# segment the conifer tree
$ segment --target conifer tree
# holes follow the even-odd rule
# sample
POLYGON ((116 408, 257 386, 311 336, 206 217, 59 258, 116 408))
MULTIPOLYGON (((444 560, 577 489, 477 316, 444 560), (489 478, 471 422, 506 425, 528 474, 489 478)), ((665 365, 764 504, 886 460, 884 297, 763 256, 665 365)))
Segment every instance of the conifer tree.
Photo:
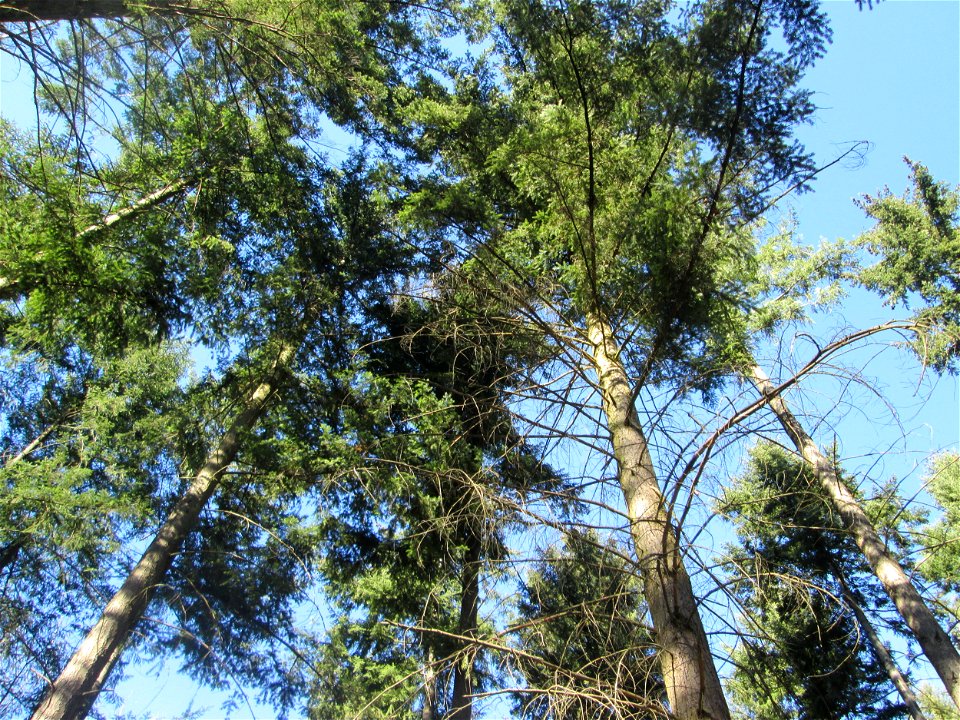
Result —
POLYGON ((893 717, 901 709, 889 703, 890 681, 850 601, 874 613, 880 597, 871 584, 872 576, 851 539, 844 533, 830 501, 822 495, 812 471, 774 445, 763 444, 752 449, 747 472, 725 493, 720 510, 733 519, 742 547, 730 547, 729 564, 741 603, 753 631, 744 638, 734 658, 737 665, 730 683, 732 695, 745 716, 763 718, 791 717, 802 718, 893 717))
MULTIPOLYGON (((910 163, 914 189, 908 197, 898 198, 887 192, 877 198, 865 197, 862 206, 878 225, 858 239, 855 247, 868 251, 867 259, 854 259, 842 247, 824 251, 808 277, 792 276, 799 282, 760 312, 760 323, 768 333, 781 313, 792 313, 790 306, 797 296, 809 292, 819 278, 835 283, 841 276, 881 294, 889 305, 906 304, 910 295, 922 300, 911 319, 855 332, 835 344, 835 348, 886 329, 907 330, 916 338, 912 346, 922 362, 939 371, 956 371, 957 301, 957 194, 935 181, 922 165, 910 163)), ((894 553, 886 545, 859 500, 840 480, 837 466, 825 456, 790 409, 780 391, 753 359, 741 361, 743 375, 757 388, 804 460, 811 465, 825 494, 829 497, 842 520, 954 701, 960 707, 960 654, 894 553)))
POLYGON ((560 550, 549 550, 524 579, 517 605, 517 646, 523 651, 516 661, 527 687, 515 696, 514 707, 522 717, 572 720, 656 717, 659 709, 658 700, 663 690, 656 671, 655 652, 642 600, 642 590, 630 566, 616 547, 603 544, 595 533, 569 534, 560 550))
POLYGON ((437 145, 444 165, 461 180, 434 204, 463 242, 463 261, 454 272, 514 302, 513 318, 546 335, 550 361, 528 369, 531 387, 545 389, 541 399, 566 408, 564 393, 553 386, 553 373, 562 367, 582 384, 582 406, 599 407, 597 437, 609 436, 608 456, 614 461, 653 624, 670 711, 680 718, 729 717, 683 556, 682 542, 651 453, 648 432, 636 410, 637 395, 656 386, 709 388, 708 372, 721 364, 739 331, 734 310, 742 300, 739 265, 750 250, 743 225, 764 207, 762 187, 800 180, 811 165, 790 136, 790 127, 813 111, 806 94, 795 87, 802 70, 821 54, 829 36, 823 18, 810 3, 799 13, 792 4, 704 3, 673 26, 658 4, 575 3, 570 5, 504 2, 495 7, 497 54, 505 85, 462 78, 460 107, 433 109, 438 139, 468 127, 480 137, 437 145), (791 44, 791 60, 767 46, 768 34, 778 25, 791 44), (483 208, 469 216, 487 218, 481 228, 464 221, 462 198, 483 208))

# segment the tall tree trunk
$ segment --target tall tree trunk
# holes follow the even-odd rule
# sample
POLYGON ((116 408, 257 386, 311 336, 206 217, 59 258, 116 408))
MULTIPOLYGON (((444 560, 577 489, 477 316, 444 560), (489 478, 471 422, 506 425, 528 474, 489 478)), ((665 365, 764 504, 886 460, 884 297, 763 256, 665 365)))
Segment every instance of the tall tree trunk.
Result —
POLYGON ((175 505, 152 542, 118 591, 108 603, 100 619, 80 644, 58 678, 54 681, 32 716, 32 720, 81 720, 86 717, 102 686, 121 654, 129 636, 140 619, 188 533, 193 529, 203 508, 217 487, 223 473, 233 461, 238 451, 240 435, 254 426, 262 414, 269 398, 295 351, 292 346, 284 346, 262 381, 251 394, 214 451, 209 454, 203 466, 186 492, 175 505))
POLYGON ((844 600, 853 612, 860 626, 875 652, 889 678, 896 688, 913 720, 927 720, 920 707, 919 703, 906 678, 900 670, 890 652, 884 644, 863 609, 861 605, 849 588, 842 572, 835 568, 834 572, 840 583, 844 600))
POLYGON ((468 531, 467 550, 462 571, 462 589, 458 633, 463 639, 454 669, 454 684, 451 711, 448 716, 448 720, 471 720, 473 707, 473 651, 469 639, 476 633, 478 621, 479 591, 481 556, 481 540, 472 531, 468 531))
POLYGON ((587 330, 597 371, 604 409, 632 534, 659 651, 660 666, 671 712, 677 720, 728 720, 730 715, 699 614, 691 583, 680 554, 676 532, 668 516, 647 445, 634 404, 633 391, 608 324, 596 317, 589 317, 587 330))
POLYGON ((840 480, 832 462, 826 458, 790 410, 764 371, 755 364, 745 373, 766 400, 803 459, 811 465, 825 494, 829 497, 844 523, 846 530, 850 533, 916 639, 926 657, 936 671, 955 704, 960 708, 960 657, 949 636, 941 627, 901 566, 889 551, 855 496, 840 480))
POLYGON ((188 0, 8 0, 0 5, 0 23, 13 22, 73 20, 83 19, 114 18, 128 16, 136 12, 147 12, 155 14, 179 14, 190 13, 193 3, 188 0))

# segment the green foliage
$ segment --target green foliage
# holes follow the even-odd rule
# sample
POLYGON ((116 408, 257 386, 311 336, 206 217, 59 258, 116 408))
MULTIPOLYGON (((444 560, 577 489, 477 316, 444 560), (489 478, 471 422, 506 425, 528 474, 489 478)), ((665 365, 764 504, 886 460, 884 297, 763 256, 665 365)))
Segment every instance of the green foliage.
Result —
POLYGON ((924 715, 930 720, 960 720, 960 713, 950 697, 925 682, 919 689, 918 698, 924 715))
POLYGON ((117 236, 112 244, 103 243, 97 233, 86 231, 108 214, 95 199, 99 188, 72 161, 63 139, 43 134, 38 141, 21 136, 4 123, 0 128, 0 259, 4 274, 0 282, 0 297, 3 301, 1 336, 5 343, 23 347, 43 346, 47 354, 59 352, 69 343, 79 341, 103 354, 131 342, 146 342, 166 335, 184 319, 181 297, 171 276, 177 272, 170 247, 163 235, 171 230, 167 222, 139 223, 138 232, 117 236), (12 312, 12 303, 17 303, 17 312, 12 312))
POLYGON ((844 296, 845 291, 840 279, 854 267, 853 249, 843 242, 825 243, 815 247, 799 243, 794 239, 792 226, 780 229, 758 246, 748 294, 752 299, 747 322, 748 329, 753 333, 772 334, 785 324, 808 322, 812 312, 830 311, 844 296))
POLYGON ((384 626, 358 624, 345 619, 332 627, 328 638, 318 651, 319 658, 315 662, 316 679, 310 706, 310 720, 389 720, 400 719, 411 720, 416 716, 411 706, 411 699, 419 693, 423 673, 412 650, 418 646, 415 640, 398 640, 397 634, 384 626))
POLYGON ((727 685, 738 716, 748 718, 793 718, 819 720, 826 718, 891 717, 900 711, 886 699, 892 688, 847 604, 848 592, 862 607, 879 607, 882 603, 859 551, 842 527, 829 501, 821 496, 812 473, 793 457, 774 445, 759 445, 752 450, 747 473, 725 492, 720 510, 734 521, 741 546, 729 548, 729 565, 737 597, 753 632, 743 637, 733 655, 736 667, 727 685))
POLYGON ((960 591, 960 501, 960 457, 954 453, 947 453, 937 456, 931 461, 927 487, 943 511, 943 515, 937 522, 926 528, 923 541, 926 552, 926 557, 919 567, 925 576, 942 584, 953 591, 960 591))
POLYGON ((960 616, 960 571, 960 496, 960 456, 951 451, 933 457, 930 461, 926 487, 935 500, 940 512, 937 519, 922 529, 921 542, 923 549, 923 559, 917 563, 917 570, 939 593, 937 608, 942 615, 946 624, 951 627, 953 637, 957 638, 957 620, 960 616))
POLYGON ((741 360, 746 330, 743 319, 753 242, 745 225, 759 213, 772 183, 801 178, 809 168, 808 157, 790 137, 791 127, 813 112, 807 94, 796 87, 802 69, 822 54, 830 33, 814 3, 770 3, 754 15, 746 3, 704 3, 672 17, 663 3, 501 3, 491 5, 493 44, 482 68, 458 67, 452 74, 453 98, 434 97, 409 106, 420 110, 415 122, 423 125, 421 152, 438 154, 437 165, 453 180, 427 184, 408 217, 422 223, 438 216, 457 245, 460 277, 515 305, 509 314, 526 319, 554 345, 557 357, 566 352, 564 334, 596 314, 608 320, 625 349, 622 359, 643 383, 686 382, 706 390, 718 384, 718 369, 741 360), (767 37, 779 31, 793 49, 790 57, 772 48, 767 37))
POLYGON ((956 372, 960 333, 960 193, 935 180, 924 165, 908 161, 911 171, 912 190, 900 198, 886 191, 876 197, 866 196, 859 204, 876 223, 876 227, 859 238, 859 244, 877 260, 861 270, 858 281, 868 288, 881 294, 888 304, 916 308, 913 317, 920 328, 914 349, 922 361, 939 371, 956 372))
MULTIPOLYGON (((190 11, 169 18, 138 13, 117 23, 77 23, 61 35, 42 27, 15 46, 25 59, 56 58, 53 70, 37 66, 42 110, 65 122, 62 136, 43 130, 29 141, 4 127, 0 141, 0 335, 4 354, 2 430, 8 457, 42 437, 34 450, 0 470, 1 655, 20 671, 55 677, 70 633, 82 628, 122 567, 209 452, 279 340, 302 347, 286 389, 253 431, 176 560, 152 611, 172 629, 137 628, 144 654, 177 653, 193 676, 218 687, 235 678, 254 684, 280 713, 306 698, 313 718, 390 718, 449 711, 454 661, 477 650, 455 635, 488 632, 462 621, 471 568, 490 579, 524 513, 549 502, 562 517, 575 506, 568 487, 518 429, 509 393, 558 363, 581 373, 584 324, 593 316, 610 323, 636 384, 710 388, 742 357, 749 332, 800 319, 805 307, 829 305, 848 262, 844 247, 807 251, 780 239, 756 252, 751 229, 776 184, 803 184, 812 164, 791 134, 814 110, 799 75, 823 53, 830 34, 814 0, 697 3, 678 9, 665 2, 496 2, 459 5, 227 0, 191 3, 190 11), (321 582, 339 619, 320 640, 299 635, 295 608, 321 582), (218 354, 218 374, 187 382, 177 337, 191 337, 218 354), (322 155, 323 129, 332 120, 362 136, 362 147, 338 166, 322 155), (436 43, 461 29, 482 48, 480 60, 448 62, 436 43), (91 142, 108 134, 117 151, 105 161, 91 142), (155 204, 137 204, 170 183, 183 187, 155 204), (137 209, 108 227, 104 220, 120 208, 137 209), (117 125, 88 133, 116 110, 117 125)), ((859 572, 824 505, 793 486, 802 474, 781 457, 756 455, 765 479, 728 500, 747 544, 738 560, 757 584, 738 581, 741 602, 764 617, 765 637, 742 650, 757 672, 737 675, 730 685, 761 715, 829 717, 888 710, 827 571, 859 572)), ((661 711, 663 694, 637 585, 617 549, 577 534, 528 576, 519 609, 527 623, 517 636, 529 689, 516 702, 531 716, 561 718, 642 717, 661 711)), ((917 192, 906 210, 888 196, 866 204, 881 226, 862 247, 909 264, 865 270, 862 282, 901 301, 923 298, 926 326, 953 337, 956 200, 915 167, 917 192)), ((895 501, 876 504, 894 543, 905 543, 895 501)), ((30 704, 38 683, 16 681, 17 703, 30 704)), ((479 688, 495 669, 478 653, 479 688)), ((952 339, 929 357, 950 356, 952 339)))
POLYGON ((3 628, 0 656, 8 667, 1 706, 12 715, 31 705, 45 685, 37 670, 55 675, 76 634, 88 624, 96 600, 111 589, 116 562, 143 530, 152 526, 153 513, 171 475, 177 473, 175 455, 181 435, 183 392, 180 385, 188 361, 182 347, 164 345, 153 347, 131 347, 125 354, 98 362, 74 348, 64 365, 49 362, 36 353, 5 356, 0 391, 3 397, 2 442, 7 449, 0 472, 0 622, 3 628))
POLYGON ((641 582, 618 547, 602 544, 595 532, 569 534, 561 549, 550 549, 523 582, 517 606, 517 648, 524 653, 514 659, 528 688, 514 697, 514 709, 521 717, 557 720, 601 720, 607 718, 645 718, 657 716, 663 691, 656 669, 654 644, 645 621, 646 610, 642 598, 641 582))

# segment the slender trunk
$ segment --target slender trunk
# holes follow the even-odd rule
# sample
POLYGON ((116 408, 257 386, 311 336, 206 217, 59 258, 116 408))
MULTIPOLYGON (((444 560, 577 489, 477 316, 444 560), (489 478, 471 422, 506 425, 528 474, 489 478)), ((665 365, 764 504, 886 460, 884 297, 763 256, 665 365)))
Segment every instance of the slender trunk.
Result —
MULTIPOLYGON (((91 225, 78 232, 73 242, 82 242, 97 234, 110 228, 127 218, 135 216, 160 204, 186 189, 195 179, 191 177, 179 179, 143 197, 132 204, 117 210, 104 218, 99 222, 91 225)), ((17 286, 19 281, 15 278, 0 276, 0 299, 10 299, 16 296, 18 290, 17 286)), ((34 262, 43 260, 43 251, 39 251, 34 258, 34 262)), ((3 22, 3 14, 8 11, 0 6, 0 22, 3 22)))
POLYGON ((17 22, 71 20, 126 17, 136 12, 144 11, 155 14, 178 14, 190 11, 192 3, 187 0, 9 0, 0 7, 0 23, 17 22))
POLYGON ((893 683, 904 702, 911 717, 915 720, 926 720, 919 705, 919 703, 906 678, 900 671, 892 655, 884 644, 856 598, 850 590, 842 573, 835 569, 835 573, 840 583, 844 600, 853 613, 892 683, 893 683))
POLYGON ((10 458, 5 462, 4 467, 6 469, 11 467, 24 459, 40 446, 53 432, 58 426, 55 422, 47 427, 24 447, 18 454, 10 458))
POLYGON ((467 541, 467 550, 462 573, 462 589, 458 633, 463 638, 454 671, 454 682, 453 695, 449 720, 471 720, 473 707, 473 650, 469 640, 476 632, 478 620, 479 589, 481 550, 480 538, 470 532, 467 541))
POLYGON ((606 421, 618 467, 618 475, 631 525, 631 532, 642 574, 645 595, 653 623, 662 675, 672 715, 679 720, 729 720, 730 715, 700 617, 689 577, 682 562, 676 532, 668 516, 644 435, 634 405, 633 392, 608 325, 597 317, 589 317, 587 329, 598 376, 606 421))
POLYGON ((161 188, 141 198, 135 202, 112 213, 99 222, 91 225, 79 232, 76 237, 77 240, 84 240, 93 235, 110 228, 122 220, 154 207, 184 190, 193 182, 193 177, 177 179, 161 188))
POLYGON ((888 550, 870 520, 852 492, 840 481, 833 463, 826 458, 800 424, 763 370, 755 365, 745 373, 766 400, 805 461, 811 465, 822 488, 842 518, 846 529, 852 536, 879 580, 918 642, 924 654, 936 671, 955 704, 960 708, 960 657, 949 636, 941 627, 901 566, 888 550))
POLYGON ((24 542, 21 536, 9 543, 0 550, 0 575, 4 572, 8 566, 12 565, 16 560, 24 546, 24 542))
POLYGON ((81 720, 86 717, 102 686, 120 656, 130 634, 139 621, 187 534, 193 529, 201 512, 218 485, 222 474, 233 461, 238 451, 240 435, 251 428, 257 422, 285 367, 293 357, 294 349, 286 345, 279 354, 273 366, 259 386, 251 394, 216 448, 209 456, 186 492, 175 505, 152 542, 118 591, 108 603, 101 617, 78 647, 58 678, 54 681, 32 716, 32 720, 81 720))
POLYGON ((423 676, 423 704, 421 712, 421 720, 435 720, 437 701, 437 678, 432 647, 428 646, 425 653, 423 676))

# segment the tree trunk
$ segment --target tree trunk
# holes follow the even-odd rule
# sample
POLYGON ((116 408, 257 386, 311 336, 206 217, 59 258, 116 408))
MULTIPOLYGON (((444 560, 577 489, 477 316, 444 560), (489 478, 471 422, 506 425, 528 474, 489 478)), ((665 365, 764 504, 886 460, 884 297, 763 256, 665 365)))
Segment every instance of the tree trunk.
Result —
POLYGON ((644 435, 634 406, 633 391, 608 325, 597 317, 589 317, 587 326, 602 395, 603 405, 633 538, 658 647, 661 670, 671 712, 677 720, 729 720, 730 715, 698 611, 690 580, 682 561, 675 529, 668 516, 644 435))
POLYGON ((437 704, 437 676, 434 661, 435 660, 432 647, 428 646, 425 651, 425 655, 423 675, 423 705, 421 711, 421 720, 435 720, 437 704))
POLYGON ((4 572, 8 566, 12 565, 16 560, 24 546, 24 542, 21 536, 9 543, 0 550, 0 575, 4 572))
POLYGON ((75 239, 80 241, 85 240, 94 235, 110 228, 114 225, 129 217, 135 216, 164 202, 168 199, 187 189, 194 181, 194 177, 187 177, 178 179, 159 189, 145 196, 128 206, 119 209, 104 218, 100 222, 92 224, 78 233, 75 239))
POLYGON ((451 711, 448 716, 449 720, 471 720, 473 707, 473 649, 468 638, 472 637, 476 632, 478 621, 479 589, 481 550, 481 540, 470 531, 467 541, 467 550, 462 573, 462 591, 458 633, 463 639, 454 669, 454 684, 451 711))
POLYGON ((917 699, 905 677, 900 671, 893 657, 882 641, 857 599, 850 590, 842 573, 834 570, 840 583, 844 600, 853 612, 860 626, 885 670, 904 702, 911 717, 915 720, 927 720, 920 707, 917 699))
POLYGON ((840 480, 833 464, 822 453, 790 410, 760 366, 755 365, 745 373, 766 400, 805 461, 812 466, 823 490, 833 503, 845 525, 916 639, 926 657, 936 671, 955 704, 960 708, 960 657, 949 636, 941 627, 901 566, 888 550, 854 495, 840 480))
MULTIPOLYGON (((102 220, 83 229, 74 237, 74 242, 84 242, 101 232, 106 231, 127 218, 136 216, 145 211, 153 208, 188 188, 196 178, 191 177, 179 179, 147 195, 128 206, 119 209, 109 215, 102 220)), ((17 287, 18 279, 0 276, 0 300, 13 299, 24 291, 17 287), (13 288, 13 293, 8 289, 13 288)), ((44 252, 40 250, 35 257, 34 261, 42 261, 44 252)), ((5 10, 0 6, 0 23, 5 10)))
POLYGON ((136 12, 148 12, 154 14, 176 14, 189 13, 192 3, 187 0, 9 0, 0 6, 0 23, 115 18, 128 16, 136 12))
POLYGON ((203 466, 186 492, 175 505, 152 542, 118 591, 108 603, 101 617, 78 647, 58 678, 54 681, 32 716, 32 720, 81 720, 86 717, 102 686, 120 656, 130 634, 139 621, 187 534, 193 529, 201 512, 218 485, 222 474, 233 461, 238 451, 240 434, 252 428, 265 409, 267 401, 294 354, 293 346, 284 346, 265 378, 249 397, 215 450, 207 458, 203 466))

